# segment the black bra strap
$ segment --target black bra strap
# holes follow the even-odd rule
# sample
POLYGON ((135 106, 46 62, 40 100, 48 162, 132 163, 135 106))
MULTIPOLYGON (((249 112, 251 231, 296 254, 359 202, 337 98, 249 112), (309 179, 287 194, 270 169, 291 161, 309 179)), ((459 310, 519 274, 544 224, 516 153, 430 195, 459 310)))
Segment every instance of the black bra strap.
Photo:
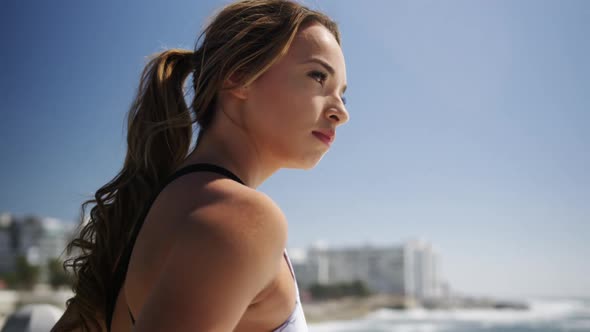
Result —
POLYGON ((161 188, 160 191, 163 190, 164 187, 177 178, 181 176, 189 173, 202 171, 209 172, 217 173, 223 175, 232 179, 244 185, 244 182, 238 177, 235 174, 224 168, 216 165, 205 163, 199 163, 195 164, 189 165, 180 169, 172 174, 161 188))
MULTIPOLYGON (((117 264, 113 278, 112 278, 114 287, 110 290, 107 290, 105 318, 106 322, 107 331, 111 331, 110 327, 112 322, 113 315, 117 297, 122 287, 126 274, 128 266, 134 245, 139 232, 143 224, 148 212, 158 195, 166 186, 179 177, 192 172, 211 172, 220 174, 232 179, 244 185, 244 182, 237 176, 225 168, 213 164, 205 163, 199 163, 186 166, 178 170, 169 176, 152 197, 141 217, 136 223, 133 229, 131 238, 124 250, 117 264)), ((128 306, 128 311, 133 324, 135 324, 135 320, 128 306)))
POLYGON ((128 307, 128 311, 130 318, 132 322, 132 325, 135 325, 135 320, 132 313, 131 312, 129 306, 128 307))

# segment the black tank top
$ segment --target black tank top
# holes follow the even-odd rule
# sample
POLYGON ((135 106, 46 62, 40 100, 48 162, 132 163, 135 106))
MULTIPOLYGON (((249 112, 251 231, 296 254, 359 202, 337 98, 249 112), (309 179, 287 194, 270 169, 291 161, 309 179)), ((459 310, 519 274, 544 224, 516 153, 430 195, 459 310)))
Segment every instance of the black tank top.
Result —
MULTIPOLYGON (((238 182, 244 184, 242 180, 230 171, 220 166, 206 163, 199 163, 186 166, 178 170, 169 176, 152 197, 150 202, 144 211, 141 217, 136 224, 132 232, 131 240, 125 248, 118 262, 112 279, 113 283, 112 289, 107 290, 105 311, 106 315, 106 323, 107 331, 111 332, 111 325, 117 298, 125 278, 131 255, 136 239, 151 206, 161 191, 171 182, 181 176, 189 173, 198 172, 211 172, 221 174, 238 182)), ((133 316, 128 306, 128 311, 133 324, 136 324, 133 316)))

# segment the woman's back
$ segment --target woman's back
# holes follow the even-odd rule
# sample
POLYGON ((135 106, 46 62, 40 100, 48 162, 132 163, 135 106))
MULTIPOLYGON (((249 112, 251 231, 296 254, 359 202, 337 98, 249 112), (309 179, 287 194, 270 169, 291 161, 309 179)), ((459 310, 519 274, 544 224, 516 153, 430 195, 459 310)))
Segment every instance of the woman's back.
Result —
MULTIPOLYGON (((127 306, 134 317, 138 317, 148 303, 148 321, 153 318, 168 329, 174 329, 171 322, 166 322, 165 316, 176 317, 177 328, 189 328, 188 324, 206 324, 202 325, 191 325, 190 330, 213 329, 215 322, 223 324, 215 327, 228 329, 232 322, 240 320, 234 331, 269 331, 285 322, 295 310, 298 298, 294 276, 282 254, 286 238, 286 222, 280 211, 268 197, 219 174, 208 172, 191 172, 168 184, 155 199, 139 233, 131 257, 124 285, 117 298, 113 317, 112 332, 129 331, 132 325, 127 306), (181 310, 189 311, 187 322, 177 322, 181 310), (181 302, 182 294, 195 293, 181 302), (157 299, 150 299, 150 294, 155 292, 157 299), (182 254, 182 258, 169 256, 182 254), (248 274, 252 278, 246 278, 243 274, 248 274), (244 308, 244 301, 250 301, 244 308), (246 307, 246 312, 238 312, 246 307), (232 321, 232 310, 235 315, 232 321)), ((151 321, 150 327, 158 331, 151 321)))

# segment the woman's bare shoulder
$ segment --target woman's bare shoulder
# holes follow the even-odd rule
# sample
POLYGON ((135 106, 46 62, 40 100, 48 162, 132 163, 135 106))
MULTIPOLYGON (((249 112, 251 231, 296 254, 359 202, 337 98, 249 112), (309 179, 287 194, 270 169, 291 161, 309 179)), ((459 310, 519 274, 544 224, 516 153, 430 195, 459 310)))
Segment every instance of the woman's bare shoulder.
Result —
POLYGON ((203 199, 209 198, 208 204, 200 205, 189 212, 180 223, 181 227, 175 239, 175 243, 166 261, 162 262, 164 272, 137 320, 136 328, 141 331, 155 331, 166 328, 170 330, 181 327, 192 330, 232 330, 248 307, 260 292, 271 283, 279 269, 287 237, 287 220, 277 204, 265 194, 243 186, 239 187, 228 185, 232 188, 214 187, 199 190, 209 190, 203 199))
POLYGON ((173 185, 167 194, 167 200, 172 201, 173 205, 184 211, 177 216, 185 220, 180 223, 190 227, 207 227, 212 231, 217 229, 231 233, 235 231, 240 232, 275 231, 280 240, 282 235, 286 236, 287 220, 280 208, 271 197, 260 191, 250 188, 230 179, 213 174, 206 176, 195 176, 187 175, 185 179, 173 185))
POLYGON ((198 231, 205 230, 213 235, 233 237, 237 237, 235 240, 247 246, 252 245, 269 245, 278 248, 284 248, 287 237, 287 219, 278 205, 265 193, 243 186, 234 186, 230 188, 205 188, 217 198, 211 204, 200 206, 192 210, 186 221, 185 225, 198 231), (265 239, 266 244, 258 243, 260 239, 265 239))

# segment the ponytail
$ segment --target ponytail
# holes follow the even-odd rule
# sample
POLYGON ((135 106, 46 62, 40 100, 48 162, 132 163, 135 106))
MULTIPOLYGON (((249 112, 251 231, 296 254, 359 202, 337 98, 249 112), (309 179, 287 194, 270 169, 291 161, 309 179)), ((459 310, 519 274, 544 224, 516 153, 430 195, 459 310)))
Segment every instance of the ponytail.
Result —
POLYGON ((122 170, 108 183, 95 192, 94 198, 83 202, 81 210, 81 220, 85 219, 85 210, 89 204, 96 204, 90 211, 87 222, 82 222, 80 234, 67 245, 66 251, 69 256, 74 250, 79 255, 64 261, 64 268, 71 268, 75 277, 74 291, 75 295, 66 302, 67 310, 72 314, 56 325, 52 331, 66 331, 83 326, 85 330, 90 330, 91 325, 102 331, 105 318, 106 296, 113 287, 112 278, 117 263, 134 227, 154 192, 165 179, 184 159, 188 154, 192 138, 192 118, 184 98, 184 83, 194 66, 194 52, 180 49, 170 49, 152 56, 142 73, 136 97, 128 114, 127 153, 122 170))

